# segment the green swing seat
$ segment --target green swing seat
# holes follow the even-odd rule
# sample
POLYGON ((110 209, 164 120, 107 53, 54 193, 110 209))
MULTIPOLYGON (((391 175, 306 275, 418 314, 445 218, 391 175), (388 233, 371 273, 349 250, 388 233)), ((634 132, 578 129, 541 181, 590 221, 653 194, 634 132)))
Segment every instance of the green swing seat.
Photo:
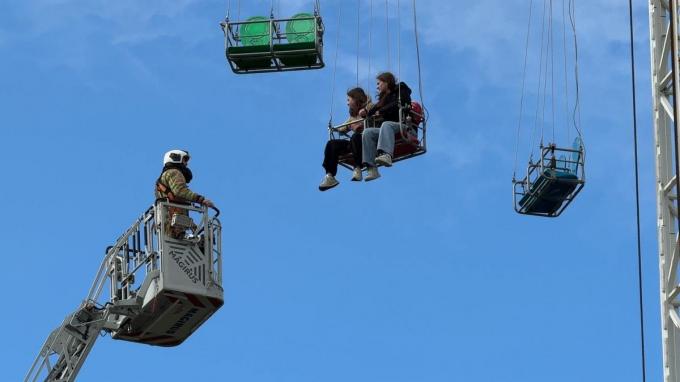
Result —
POLYGON ((317 59, 315 25, 315 20, 313 15, 306 13, 300 13, 293 16, 291 20, 286 23, 286 38, 289 43, 283 44, 275 44, 274 49, 283 64, 289 67, 298 67, 311 66, 317 63, 317 59))
POLYGON ((261 16, 255 16, 248 18, 245 22, 230 24, 240 26, 239 37, 229 41, 226 53, 234 71, 238 73, 253 72, 262 72, 305 69, 320 68, 324 66, 321 56, 322 42, 320 35, 323 31, 321 26, 317 26, 318 17, 308 13, 300 13, 287 20, 285 31, 285 38, 277 33, 276 26, 279 21, 261 16), (274 25, 275 34, 271 29, 274 25))
POLYGON ((227 55, 230 59, 239 69, 247 71, 272 67, 272 57, 261 57, 265 53, 270 52, 271 42, 270 19, 262 16, 254 16, 247 19, 245 23, 240 27, 240 36, 241 46, 229 46, 227 49, 227 55))

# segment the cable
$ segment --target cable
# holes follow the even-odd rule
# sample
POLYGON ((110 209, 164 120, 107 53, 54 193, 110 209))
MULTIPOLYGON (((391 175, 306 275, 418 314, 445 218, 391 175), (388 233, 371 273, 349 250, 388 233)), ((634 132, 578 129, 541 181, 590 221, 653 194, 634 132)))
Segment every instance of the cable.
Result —
POLYGON ((638 290, 639 304, 640 333, 641 351, 642 382, 646 382, 645 346, 643 304, 643 290, 642 267, 641 241, 640 222, 639 181, 638 147, 637 130, 636 90, 635 81, 634 37, 633 28, 633 15, 632 0, 629 0, 629 14, 630 46, 631 76, 633 121, 633 127, 635 170, 635 185, 636 207, 637 245, 638 290))
POLYGON ((564 73, 565 96, 564 109, 565 125, 565 129, 567 133, 567 142, 571 141, 570 136, 570 131, 568 118, 569 110, 569 89, 568 82, 567 59, 566 20, 565 0, 562 0, 562 19, 563 49, 564 67, 563 65, 564 73))
POLYGON ((536 108, 534 120, 534 126, 532 130, 531 138, 529 142, 530 160, 533 156, 534 150, 534 144, 533 144, 539 124, 539 119, 541 107, 541 86, 543 78, 543 59, 544 45, 545 23, 546 4, 544 0, 543 7, 543 15, 541 29, 540 45, 539 68, 539 74, 537 87, 536 94, 536 108))
POLYGON ((529 40, 531 25, 532 8, 533 4, 533 0, 530 0, 529 5, 529 16, 525 44, 525 51, 523 68, 522 81, 521 93, 520 100, 520 107, 516 140, 515 151, 515 157, 513 169, 513 178, 514 180, 517 171, 518 153, 519 148, 520 134, 522 123, 523 110, 525 90, 526 76, 527 60, 528 54, 529 40))
POLYGON ((416 0, 413 0, 413 12, 414 28, 416 51, 417 63, 418 81, 420 102, 423 107, 423 110, 426 110, 423 94, 422 76, 421 69, 421 59, 420 54, 419 39, 417 23, 417 19, 416 0))
POLYGON ((385 6, 386 28, 387 50, 387 69, 389 72, 391 68, 390 51, 390 43, 389 22, 389 13, 388 0, 385 0, 385 6))
POLYGON ((423 94, 424 94, 423 90, 422 77, 421 62, 418 31, 417 22, 417 13, 416 0, 413 0, 413 13, 414 31, 416 50, 417 63, 418 83, 420 102, 422 106, 423 112, 423 121, 421 147, 422 145, 423 150, 427 150, 427 130, 428 110, 425 103, 423 94))
POLYGON ((373 19, 373 0, 370 0, 369 23, 368 49, 368 67, 367 86, 366 91, 368 92, 371 86, 372 72, 372 41, 373 19))
POLYGON ((361 4, 361 0, 357 0, 357 40, 356 67, 356 86, 359 87, 359 65, 360 45, 360 22, 361 4))
POLYGON ((334 107, 334 97, 336 81, 337 66, 339 45, 340 36, 341 14, 342 9, 340 4, 338 7, 338 18, 336 38, 336 42, 334 62, 334 66, 332 78, 331 103, 330 107, 329 126, 332 127, 332 122, 334 107))
POLYGON ((551 75, 551 98, 552 138, 552 143, 555 144, 556 143, 555 134, 555 97, 554 64, 554 39, 553 16, 553 2, 554 1, 550 0, 550 20, 549 25, 550 29, 549 33, 550 49, 550 63, 551 67, 550 71, 551 75))
POLYGON ((574 107, 573 120, 575 128, 581 140, 581 143, 583 143, 583 137, 581 129, 580 100, 580 91, 578 71, 578 47, 576 30, 575 13, 574 0, 569 0, 569 15, 572 28, 573 38, 574 42, 575 62, 574 74, 575 76, 575 103, 574 107))
MULTIPOLYGON (((401 81, 401 25, 401 21, 400 0, 397 0, 397 74, 398 80, 401 81)), ((399 104, 401 107, 401 90, 399 93, 399 104)))

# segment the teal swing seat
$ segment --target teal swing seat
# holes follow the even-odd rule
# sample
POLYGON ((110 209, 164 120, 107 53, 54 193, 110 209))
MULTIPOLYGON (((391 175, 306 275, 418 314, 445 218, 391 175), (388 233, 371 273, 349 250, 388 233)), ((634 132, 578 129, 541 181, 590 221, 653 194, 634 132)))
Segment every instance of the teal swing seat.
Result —
POLYGON ((526 177, 518 181, 513 179, 514 189, 515 209, 518 213, 523 214, 552 217, 558 217, 573 200, 585 184, 584 159, 584 148, 580 138, 576 138, 573 147, 568 149, 555 147, 554 143, 546 147, 541 147, 541 159, 535 163, 530 162, 526 177), (556 153, 562 153, 559 159, 555 158, 556 153))
POLYGON ((239 74, 312 69, 318 69, 324 66, 322 54, 323 48, 323 24, 319 14, 299 13, 290 18, 284 19, 267 18, 262 16, 249 17, 245 22, 233 22, 225 21, 222 25, 225 37, 226 56, 232 70, 239 74), (285 22, 285 32, 280 32, 280 26, 285 22))

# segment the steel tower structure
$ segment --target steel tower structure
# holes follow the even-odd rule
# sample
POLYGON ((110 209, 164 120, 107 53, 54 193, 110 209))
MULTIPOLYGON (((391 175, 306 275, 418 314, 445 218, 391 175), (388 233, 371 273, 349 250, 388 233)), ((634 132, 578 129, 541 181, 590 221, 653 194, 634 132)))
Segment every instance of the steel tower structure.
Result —
POLYGON ((680 257, 678 234, 678 144, 674 121, 677 121, 680 110, 680 100, 676 95, 680 94, 680 63, 678 57, 678 25, 677 0, 649 0, 650 47, 656 168, 657 222, 659 257, 660 300, 661 312, 664 382, 680 382, 680 316, 678 310, 680 303, 680 286, 678 282, 678 264, 680 257))

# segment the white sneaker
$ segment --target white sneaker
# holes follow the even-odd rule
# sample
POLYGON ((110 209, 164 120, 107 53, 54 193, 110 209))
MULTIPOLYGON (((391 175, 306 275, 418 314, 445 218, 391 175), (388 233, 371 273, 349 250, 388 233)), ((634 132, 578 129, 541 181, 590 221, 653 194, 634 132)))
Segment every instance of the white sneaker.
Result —
POLYGON ((353 175, 351 179, 353 181, 361 181, 362 179, 362 169, 359 167, 355 167, 353 170, 353 175))
POLYGON ((391 167, 392 165, 392 159, 391 155, 387 153, 383 153, 383 154, 377 157, 376 157, 375 161, 376 163, 387 167, 391 167))
POLYGON ((381 176, 379 172, 377 167, 368 167, 367 174, 366 178, 365 176, 365 181, 371 181, 376 179, 380 177, 381 176))
POLYGON ((330 174, 326 174, 321 183, 319 186, 319 190, 321 191, 325 191, 334 187, 338 185, 339 183, 335 178, 334 176, 330 174))

